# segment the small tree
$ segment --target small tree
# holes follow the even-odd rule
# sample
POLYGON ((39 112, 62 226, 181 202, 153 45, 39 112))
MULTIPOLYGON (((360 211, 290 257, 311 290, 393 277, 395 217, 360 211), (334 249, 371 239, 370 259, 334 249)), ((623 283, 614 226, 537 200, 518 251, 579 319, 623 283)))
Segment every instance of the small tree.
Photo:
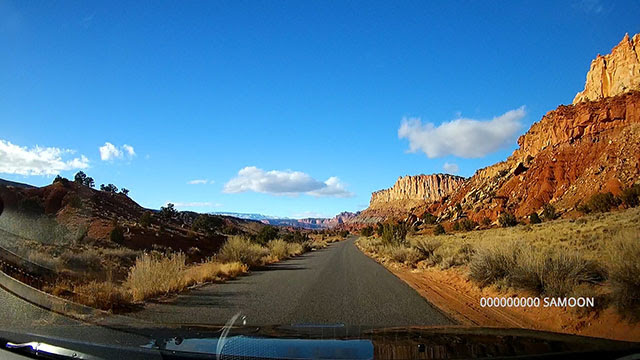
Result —
POLYGON ((557 218, 556 210, 554 206, 550 204, 545 204, 543 207, 542 216, 545 221, 549 221, 553 220, 557 218))
POLYGON ((125 188, 121 188, 120 193, 126 196, 128 196, 129 192, 129 190, 125 188))
POLYGON ((53 183, 53 184, 58 183, 63 183, 61 184, 66 185, 68 183, 68 179, 65 178, 59 175, 58 175, 54 178, 53 183))
POLYGON ((84 181, 84 185, 88 187, 93 188, 95 185, 94 179, 91 177, 86 177, 86 179, 84 181))
POLYGON ((192 230, 205 233, 208 235, 212 235, 216 233, 220 229, 221 229, 224 224, 224 220, 218 217, 211 215, 206 214, 202 214, 197 217, 192 226, 192 230))
POLYGON ((261 244, 265 245, 268 241, 273 240, 277 238, 279 234, 279 232, 277 228, 273 226, 267 225, 259 230, 257 235, 256 236, 256 241, 261 244))
POLYGON ((172 219, 176 216, 178 212, 175 208, 173 203, 167 203, 166 207, 161 207, 160 212, 160 216, 167 221, 172 219))
POLYGON ((141 216, 139 220, 140 225, 144 227, 144 228, 148 228, 151 224, 152 220, 152 215, 150 211, 145 211, 141 216))
POLYGON ((482 225, 486 227, 487 226, 491 225, 491 219, 487 218, 489 217, 486 217, 486 216, 482 218, 481 223, 482 225))
POLYGON ((433 235, 441 235, 446 233, 444 227, 443 228, 442 224, 437 224, 434 229, 433 233, 435 234, 433 235))
POLYGON ((610 211, 612 207, 619 205, 618 199, 616 199, 614 195, 610 192, 605 193, 597 193, 591 196, 586 205, 590 211, 597 212, 606 212, 610 211))
POLYGON ((512 214, 507 212, 504 212, 499 216, 498 220, 501 226, 504 227, 509 227, 516 226, 518 223, 516 217, 512 214))
POLYGON ((87 176, 83 171, 79 171, 75 174, 74 178, 74 182, 79 185, 84 185, 86 180, 87 176))
POLYGON ((118 192, 118 188, 115 185, 111 184, 106 185, 102 184, 101 183, 100 190, 102 191, 114 194, 118 192))

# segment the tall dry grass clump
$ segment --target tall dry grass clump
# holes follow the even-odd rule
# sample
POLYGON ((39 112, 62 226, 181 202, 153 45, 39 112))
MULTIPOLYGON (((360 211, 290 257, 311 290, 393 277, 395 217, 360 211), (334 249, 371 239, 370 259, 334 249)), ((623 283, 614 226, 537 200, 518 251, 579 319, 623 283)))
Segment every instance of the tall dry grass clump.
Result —
POLYGON ((124 283, 124 287, 130 291, 134 301, 140 301, 148 298, 167 293, 180 291, 186 287, 183 275, 185 267, 186 257, 184 253, 177 253, 163 254, 155 253, 145 254, 137 258, 135 265, 131 268, 127 278, 124 283))
POLYGON ((248 266, 239 262, 222 263, 212 260, 208 260, 208 261, 188 267, 184 270, 183 277, 185 285, 188 286, 214 281, 218 281, 231 278, 234 278, 248 271, 248 266))
POLYGON ((225 243, 220 250, 218 257, 222 260, 228 262, 240 262, 249 266, 256 266, 263 264, 262 258, 269 255, 269 249, 252 242, 248 238, 240 236, 231 236, 225 243))
POLYGON ((611 298, 613 303, 621 314, 630 318, 635 321, 640 321, 640 235, 636 232, 620 232, 612 242, 607 256, 608 260, 611 285, 612 289, 611 298))
POLYGON ((133 299, 130 292, 125 289, 121 286, 111 281, 100 282, 96 281, 92 281, 86 284, 73 286, 73 300, 84 305, 103 310, 118 310, 130 305, 133 299))
POLYGON ((281 260, 289 257, 289 252, 288 245, 286 241, 279 239, 275 239, 277 240, 272 240, 267 243, 267 248, 269 249, 269 253, 276 258, 281 260))
POLYGON ((528 244, 516 241, 480 248, 470 263, 470 277, 482 286, 503 282, 512 287, 550 296, 567 296, 573 294, 576 288, 582 284, 588 283, 593 284, 603 282, 606 278, 606 271, 594 260, 585 259, 577 252, 565 249, 557 249, 553 251, 542 251, 528 244))

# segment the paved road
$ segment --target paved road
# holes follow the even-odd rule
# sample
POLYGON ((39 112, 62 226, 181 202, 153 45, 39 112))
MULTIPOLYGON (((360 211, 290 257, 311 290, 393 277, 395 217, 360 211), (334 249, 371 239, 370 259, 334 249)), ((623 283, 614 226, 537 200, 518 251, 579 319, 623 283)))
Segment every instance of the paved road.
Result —
POLYGON ((152 321, 191 324, 223 324, 236 313, 241 312, 246 316, 247 325, 332 324, 344 324, 348 326, 372 326, 376 327, 422 325, 449 325, 454 323, 432 306, 407 285, 383 267, 359 251, 354 244, 354 238, 286 261, 271 265, 266 268, 223 284, 208 285, 179 296, 167 303, 152 303, 140 312, 128 315, 152 321))

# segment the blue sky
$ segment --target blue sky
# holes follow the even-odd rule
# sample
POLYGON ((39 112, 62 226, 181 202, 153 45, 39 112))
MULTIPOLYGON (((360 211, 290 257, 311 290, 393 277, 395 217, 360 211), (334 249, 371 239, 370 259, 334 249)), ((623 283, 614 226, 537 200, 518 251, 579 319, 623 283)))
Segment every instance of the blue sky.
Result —
POLYGON ((399 175, 448 172, 470 177, 477 169, 505 159, 516 146, 516 138, 548 111, 569 103, 583 87, 588 66, 597 53, 606 53, 628 33, 640 33, 640 1, 601 1, 479 2, 207 1, 62 2, 0 0, 0 124, 0 177, 40 185, 49 184, 57 172, 70 178, 80 167, 99 183, 111 183, 131 189, 130 196, 144 206, 157 208, 169 201, 189 210, 255 212, 281 216, 329 215, 366 208, 372 191, 391 186, 399 175), (188 184, 194 180, 206 180, 206 184, 188 184))

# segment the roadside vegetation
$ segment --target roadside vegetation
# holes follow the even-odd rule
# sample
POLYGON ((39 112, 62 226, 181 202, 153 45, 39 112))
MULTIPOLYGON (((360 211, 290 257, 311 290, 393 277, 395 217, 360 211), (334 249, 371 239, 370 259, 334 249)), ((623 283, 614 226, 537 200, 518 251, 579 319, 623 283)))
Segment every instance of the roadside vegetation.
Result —
MULTIPOLYGON (((79 284, 63 281, 44 289, 56 295, 65 297, 82 304, 104 310, 122 311, 149 299, 181 292, 193 286, 211 282, 222 282, 247 273, 250 269, 287 259, 304 253, 326 247, 329 243, 343 239, 339 234, 332 235, 324 234, 281 233, 275 228, 278 237, 267 241, 264 237, 258 241, 256 237, 235 235, 228 238, 217 254, 200 262, 189 263, 188 254, 162 249, 139 253, 130 251, 121 253, 111 251, 112 255, 127 257, 132 264, 123 280, 115 280, 111 275, 104 279, 95 279, 79 284)), ((82 269, 104 273, 106 269, 102 266, 102 258, 105 254, 101 252, 91 251, 84 253, 66 253, 57 258, 49 258, 42 254, 33 256, 40 263, 49 262, 50 268, 60 270, 71 267, 78 271, 82 269)), ((198 225, 207 226, 204 220, 198 225)), ((262 234, 272 233, 272 229, 262 234)))
MULTIPOLYGON (((544 208, 540 216, 529 216, 537 219, 528 224, 514 224, 511 218, 500 222, 502 227, 475 231, 466 231, 467 225, 461 221, 457 231, 444 234, 436 230, 433 235, 403 235, 402 224, 382 224, 382 235, 361 236, 356 243, 362 250, 388 265, 422 268, 453 269, 461 272, 481 287, 492 286, 498 291, 517 290, 541 296, 594 296, 602 307, 613 305, 623 316, 640 321, 640 209, 629 206, 628 210, 604 213, 598 210, 577 219, 558 219, 554 209, 550 206, 544 208)), ((588 202, 593 208, 605 209, 603 204, 611 204, 609 196, 604 199, 599 196, 588 202)), ((631 199, 626 204, 633 204, 631 199)))

